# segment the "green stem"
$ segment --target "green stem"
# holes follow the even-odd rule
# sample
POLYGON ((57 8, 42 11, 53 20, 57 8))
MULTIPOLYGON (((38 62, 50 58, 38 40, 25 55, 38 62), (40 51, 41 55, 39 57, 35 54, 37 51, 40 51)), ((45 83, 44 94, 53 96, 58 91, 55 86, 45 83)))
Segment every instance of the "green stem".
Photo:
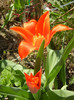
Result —
POLYGON ((38 95, 37 94, 33 94, 33 96, 35 100, 39 100, 38 97, 38 95))
POLYGON ((44 91, 47 85, 47 81, 46 81, 43 87, 43 89, 44 91))

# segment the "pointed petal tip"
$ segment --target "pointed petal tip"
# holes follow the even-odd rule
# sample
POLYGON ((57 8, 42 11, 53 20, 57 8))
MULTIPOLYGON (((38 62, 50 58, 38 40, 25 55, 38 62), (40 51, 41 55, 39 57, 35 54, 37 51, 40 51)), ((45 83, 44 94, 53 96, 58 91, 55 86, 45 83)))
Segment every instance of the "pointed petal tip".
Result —
POLYGON ((24 72, 25 77, 30 75, 28 75, 28 74, 24 72))
POLYGON ((43 28, 44 24, 45 20, 46 22, 46 18, 49 22, 49 16, 48 18, 49 14, 49 11, 46 11, 46 12, 42 14, 38 21, 36 28, 36 33, 38 34, 39 32, 42 36, 43 34, 44 26, 43 28))
POLYGON ((42 66, 39 71, 40 72, 42 72, 42 66))
POLYGON ((40 69, 42 73, 42 66, 40 69))
POLYGON ((25 57, 23 54, 19 53, 19 55, 21 59, 21 61, 27 57, 27 54, 25 57))
POLYGON ((69 30, 74 30, 74 28, 71 28, 65 25, 59 24, 55 26, 54 26, 50 32, 51 36, 53 36, 56 32, 69 30))
MULTIPOLYGON (((60 31, 63 30, 74 30, 74 28, 72 28, 68 26, 61 24, 56 25, 55 28, 57 25, 59 29, 60 27, 60 31)), ((54 28, 55 27, 53 27, 53 28, 54 28)))
POLYGON ((74 28, 70 28, 69 26, 69 30, 74 30, 74 28))
POLYGON ((24 74, 25 75, 26 75, 25 71, 24 74))
POLYGON ((48 11, 44 12, 48 14, 50 12, 48 11))
POLYGON ((20 56, 20 57, 22 61, 25 57, 20 56))

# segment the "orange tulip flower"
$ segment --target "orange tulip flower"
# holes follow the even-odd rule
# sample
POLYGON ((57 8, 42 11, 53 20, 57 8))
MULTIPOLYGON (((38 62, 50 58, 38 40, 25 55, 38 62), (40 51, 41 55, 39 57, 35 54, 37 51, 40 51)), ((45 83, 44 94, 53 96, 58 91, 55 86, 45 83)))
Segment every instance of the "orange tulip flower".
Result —
POLYGON ((45 47, 50 43, 51 39, 56 32, 61 31, 67 30, 71 30, 73 29, 69 27, 61 24, 59 24, 52 28, 51 32, 50 30, 49 15, 49 11, 46 12, 42 15, 38 21, 37 23, 37 21, 33 19, 23 24, 23 27, 17 27, 19 26, 10 28, 12 30, 16 32, 22 36, 23 38, 23 39, 20 43, 18 49, 19 55, 21 58, 22 60, 24 58, 33 51, 36 50, 38 50, 44 38, 45 40, 45 46, 43 47, 45 47))
POLYGON ((38 73, 37 71, 37 73, 34 77, 31 72, 30 77, 28 74, 24 73, 25 74, 26 82, 30 91, 32 92, 30 93, 35 93, 33 94, 38 93, 36 92, 40 89, 41 85, 41 79, 42 71, 42 67, 38 73))

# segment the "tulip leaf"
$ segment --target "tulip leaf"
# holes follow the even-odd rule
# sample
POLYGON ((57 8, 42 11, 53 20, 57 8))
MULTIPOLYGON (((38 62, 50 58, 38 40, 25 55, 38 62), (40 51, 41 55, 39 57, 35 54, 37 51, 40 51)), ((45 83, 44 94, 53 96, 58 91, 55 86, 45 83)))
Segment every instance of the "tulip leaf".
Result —
POLYGON ((51 90, 53 91, 50 90, 42 94, 40 100, 55 100, 53 99, 58 100, 74 100, 74 92, 66 90, 51 90))
MULTIPOLYGON (((49 59, 50 57, 49 56, 50 56, 50 49, 49 48, 48 57, 47 56, 46 71, 45 72, 46 72, 46 78, 47 78, 47 80, 45 84, 44 87, 46 87, 57 75, 60 71, 62 67, 64 66, 64 62, 65 62, 65 60, 67 59, 67 57, 71 50, 74 47, 74 37, 70 41, 65 49, 64 52, 61 53, 61 55, 59 56, 59 59, 57 59, 57 61, 56 61, 56 57, 54 62, 53 61, 51 61, 51 59, 49 59), (53 68, 51 68, 51 66, 49 66, 49 63, 51 63, 52 62, 55 63, 55 65, 53 63, 52 66, 53 66, 53 68), (49 67, 50 67, 52 70, 51 70, 51 72, 49 73, 49 67), (55 61, 57 62, 55 63, 55 61), (50 62, 51 61, 51 62, 50 62)), ((52 58, 53 58, 52 60, 54 59, 54 55, 52 55, 52 58)), ((62 81, 63 81, 63 80, 62 81)))
POLYGON ((48 75, 47 80, 45 83, 44 88, 46 88, 46 87, 57 75, 61 69, 63 65, 63 59, 61 57, 60 59, 56 65, 54 67, 50 74, 48 75))
POLYGON ((45 68, 46 74, 46 78, 48 76, 53 69, 54 67, 58 62, 62 55, 63 50, 62 49, 60 50, 53 50, 48 47, 47 49, 48 53, 47 56, 46 69, 45 68))
POLYGON ((32 94, 31 93, 21 89, 11 87, 7 87, 2 85, 0 85, 0 94, 12 96, 18 98, 20 98, 20 100, 22 99, 23 100, 34 100, 32 94))
POLYGON ((43 55, 44 47, 45 41, 44 39, 39 49, 36 60, 34 71, 34 76, 40 69, 40 67, 43 55))
POLYGON ((64 85, 66 85, 66 68, 65 63, 64 63, 59 73, 59 77, 63 84, 64 85), (62 76, 63 74, 63 78, 62 76))
POLYGON ((65 49, 63 54, 62 57, 64 61, 66 60, 68 55, 71 51, 74 46, 74 37, 72 37, 72 38, 65 49))
MULTIPOLYGON (((48 47, 47 48, 48 53, 47 56, 47 60, 45 70, 46 79, 51 72, 55 66, 59 61, 59 59, 60 59, 62 55, 63 49, 59 50, 53 50, 48 47)), ((54 87, 53 86, 54 79, 49 85, 50 88, 54 87)))

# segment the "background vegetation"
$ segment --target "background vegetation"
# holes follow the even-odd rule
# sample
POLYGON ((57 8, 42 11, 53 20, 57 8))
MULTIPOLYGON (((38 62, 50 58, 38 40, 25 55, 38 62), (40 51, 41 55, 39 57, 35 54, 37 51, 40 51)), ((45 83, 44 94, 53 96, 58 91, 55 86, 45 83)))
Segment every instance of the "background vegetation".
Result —
MULTIPOLYGON (((10 31, 9 28, 13 26, 22 26, 22 23, 34 18, 34 19, 38 20, 42 13, 48 10, 50 11, 50 24, 51 28, 58 24, 63 24, 69 26, 73 28, 74 26, 74 1, 72 0, 4 0, 6 1, 1 0, 0 5, 0 43, 0 85, 4 85, 0 89, 0 90, 4 90, 5 87, 4 86, 17 87, 21 89, 28 90, 28 87, 24 84, 26 84, 24 75, 23 74, 24 71, 28 72, 28 70, 24 68, 30 68, 29 73, 33 71, 32 69, 34 69, 34 65, 37 52, 36 51, 32 53, 26 58, 22 61, 20 59, 18 55, 17 49, 18 45, 21 40, 21 37, 10 31), (9 61, 10 60, 12 61, 9 61)), ((74 69, 73 65, 74 47, 71 52, 70 52, 68 56, 65 64, 66 68, 66 76, 65 80, 61 79, 62 78, 58 73, 57 80, 58 82, 59 80, 59 85, 54 85, 56 86, 52 88, 58 89, 57 88, 61 89, 63 83, 66 86, 62 88, 66 88, 71 91, 74 91, 74 69), (60 76, 61 78, 58 77, 60 76), (65 83, 66 81, 66 85, 65 83)), ((64 49, 72 38, 74 31, 70 30, 71 31, 63 32, 59 32, 56 34, 54 36, 49 46, 51 49, 56 50, 60 50, 62 46, 64 49)), ((4 93, 0 95, 0 99, 3 100, 7 99, 8 100, 21 100, 19 99, 15 99, 19 96, 17 94, 13 93, 15 96, 16 94, 16 98, 9 96, 6 93, 2 92, 4 93)), ((31 100, 28 95, 25 91, 21 90, 21 92, 22 94, 18 93, 20 95, 19 98, 23 99, 22 96, 22 95, 23 93, 27 95, 27 100, 31 100)), ((10 90, 10 93, 11 95, 13 91, 9 88, 6 88, 6 92, 10 90)), ((45 48, 44 53, 46 57, 47 52, 45 48)), ((61 100, 63 99, 59 96, 57 100, 61 100)), ((45 100, 43 99, 45 95, 44 94, 41 98, 41 100, 45 100)), ((42 82, 44 82, 44 77, 43 75, 42 82)), ((55 91, 53 93, 51 92, 50 91, 50 95, 55 93, 55 91)), ((52 99, 53 96, 52 95, 50 99, 52 99)), ((19 90, 15 89, 16 92, 19 90)), ((56 80, 55 83, 56 84, 57 84, 56 80)), ((49 90, 47 93, 49 94, 49 90)), ((62 90, 61 93, 63 93, 62 90)), ((55 96, 56 98, 58 97, 56 96, 55 96)), ((65 99, 67 97, 66 95, 65 99)), ((50 86, 51 88, 51 83, 50 86)), ((69 99, 72 100, 74 99, 69 99)), ((56 93, 58 93, 57 91, 56 93)), ((24 97, 26 97, 25 95, 24 97)), ((33 100, 33 98, 31 99, 33 100)), ((55 56, 55 53, 54 54, 55 56)), ((55 57, 56 59, 56 56, 55 57)))

